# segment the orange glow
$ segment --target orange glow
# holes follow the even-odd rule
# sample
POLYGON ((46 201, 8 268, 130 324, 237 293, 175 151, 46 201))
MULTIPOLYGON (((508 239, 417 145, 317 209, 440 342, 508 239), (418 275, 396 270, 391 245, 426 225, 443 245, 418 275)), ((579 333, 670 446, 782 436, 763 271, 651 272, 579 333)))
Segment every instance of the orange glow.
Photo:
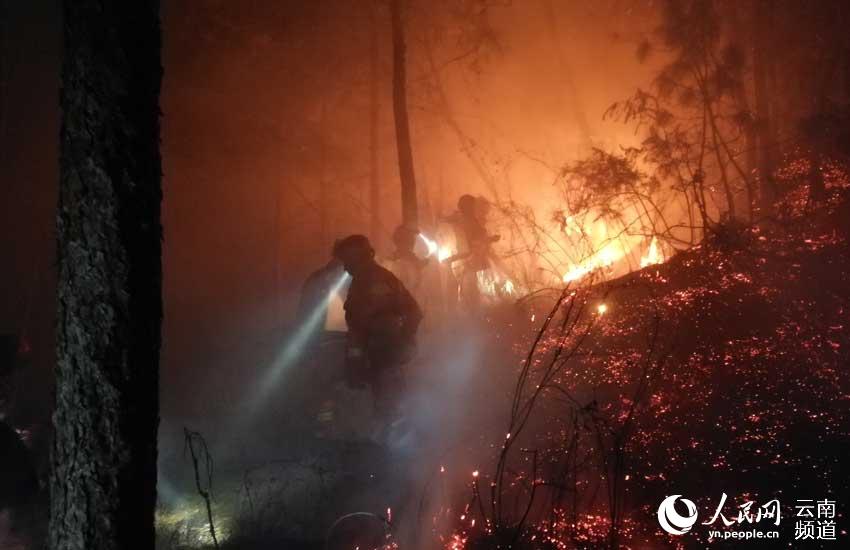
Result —
POLYGON ((563 275, 562 279, 565 283, 577 281, 589 274, 600 269, 611 267, 614 263, 624 258, 629 251, 622 242, 622 238, 605 244, 589 257, 587 259, 572 267, 563 275))
POLYGON ((431 239, 422 233, 419 233, 419 237, 426 245, 428 252, 428 257, 432 256, 436 254, 439 263, 441 263, 451 256, 452 252, 448 247, 442 246, 436 241, 431 239))
POLYGON ((663 263, 665 259, 664 255, 659 246, 655 236, 653 236, 647 253, 641 259, 640 266, 643 268, 652 265, 663 263))

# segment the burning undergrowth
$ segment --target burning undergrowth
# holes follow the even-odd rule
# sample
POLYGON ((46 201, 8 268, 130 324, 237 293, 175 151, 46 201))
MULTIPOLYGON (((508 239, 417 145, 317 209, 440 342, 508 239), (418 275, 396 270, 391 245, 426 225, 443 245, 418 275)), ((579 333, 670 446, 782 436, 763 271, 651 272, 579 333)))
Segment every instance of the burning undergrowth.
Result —
MULTIPOLYGON (((722 513, 734 519, 745 496, 763 503, 776 498, 788 505, 796 499, 834 498, 840 504, 850 493, 840 462, 850 444, 847 420, 850 409, 848 277, 849 273, 847 176, 837 165, 824 168, 829 197, 814 205, 805 184, 792 188, 776 206, 775 215, 752 227, 719 224, 703 242, 662 265, 653 265, 615 281, 564 289, 532 340, 516 344, 520 368, 503 437, 492 457, 492 465, 470 475, 468 501, 457 509, 443 512, 455 516, 455 530, 441 539, 445 548, 507 548, 648 547, 684 544, 681 539, 664 539, 655 519, 655 508, 669 493, 701 495, 716 503, 724 492, 732 498, 722 513)), ((808 171, 804 161, 793 161, 781 175, 787 182, 808 171)), ((688 544, 705 544, 704 534, 694 533, 688 544)))
MULTIPOLYGON (((792 501, 807 498, 834 498, 841 505, 850 490, 839 466, 850 441, 846 420, 850 407, 847 277, 850 272, 847 177, 837 165, 824 169, 828 197, 813 204, 805 185, 791 185, 771 217, 752 227, 728 222, 714 226, 701 244, 615 280, 604 280, 605 269, 592 270, 556 291, 542 291, 494 309, 474 328, 460 323, 426 335, 418 361, 411 367, 408 406, 412 437, 388 449, 360 437, 320 434, 296 425, 317 412, 307 404, 310 387, 320 394, 331 382, 315 385, 316 370, 294 370, 287 379, 264 440, 269 448, 222 461, 213 513, 220 525, 223 548, 263 548, 272 542, 318 549, 335 520, 350 515, 352 533, 388 531, 400 548, 651 548, 685 544, 661 533, 655 515, 659 503, 672 493, 699 496, 716 504, 724 492, 730 497, 723 514, 734 518, 743 499, 792 501)), ((164 508, 159 522, 190 530, 196 540, 163 548, 208 546, 206 514, 200 504, 189 522, 164 508)), ((791 183, 809 170, 804 161, 789 162, 781 176, 791 183)), ((694 531, 686 544, 705 545, 705 532, 694 531)), ((338 418, 353 419, 353 409, 339 402, 338 418)))

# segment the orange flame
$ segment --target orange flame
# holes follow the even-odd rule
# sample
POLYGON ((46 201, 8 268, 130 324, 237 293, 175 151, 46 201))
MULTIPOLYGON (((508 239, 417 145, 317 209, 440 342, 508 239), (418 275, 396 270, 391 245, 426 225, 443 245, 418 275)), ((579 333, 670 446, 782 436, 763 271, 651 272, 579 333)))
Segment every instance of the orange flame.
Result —
POLYGON ((641 259, 640 265, 642 269, 650 265, 660 264, 665 261, 665 257, 658 244, 656 237, 653 236, 647 253, 641 259))

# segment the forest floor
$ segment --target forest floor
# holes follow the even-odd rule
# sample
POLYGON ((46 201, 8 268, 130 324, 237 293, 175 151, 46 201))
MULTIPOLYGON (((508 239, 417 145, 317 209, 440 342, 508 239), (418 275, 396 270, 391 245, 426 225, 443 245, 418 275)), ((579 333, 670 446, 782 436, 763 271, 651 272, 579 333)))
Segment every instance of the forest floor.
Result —
MULTIPOLYGON (((850 246, 850 203, 846 186, 834 185, 823 204, 807 204, 804 191, 787 195, 776 217, 750 229, 732 227, 663 263, 595 287, 582 297, 594 322, 593 332, 552 381, 559 388, 539 400, 518 445, 509 459, 511 482, 505 489, 505 500, 517 503, 504 513, 517 548, 604 548, 615 530, 623 546, 646 548, 705 546, 707 527, 683 539, 661 534, 655 515, 660 500, 675 492, 699 502, 700 518, 709 519, 724 493, 730 497, 723 514, 734 519, 745 499, 760 506, 775 498, 782 504, 781 541, 794 541, 793 506, 797 500, 836 500, 840 538, 850 491, 850 481, 841 467, 850 446, 850 246), (560 457, 572 454, 582 463, 567 472, 560 457), (571 484, 568 498, 555 495, 556 482, 571 484), (611 518, 612 501, 620 514, 611 518)), ((356 529, 380 531, 391 525, 398 541, 416 541, 423 548, 495 547, 494 520, 485 490, 475 501, 476 488, 489 486, 509 427, 511 403, 522 363, 547 311, 546 300, 493 310, 484 320, 451 322, 424 335, 421 356, 410 370, 409 423, 392 439, 374 442, 367 430, 323 431, 314 420, 320 398, 310 377, 290 381, 290 391, 278 401, 273 423, 252 427, 253 439, 268 443, 216 459, 214 513, 222 548, 320 548, 333 520, 349 512, 370 512, 357 518, 356 529)), ((160 550, 212 546, 202 500, 195 497, 190 467, 182 464, 183 476, 168 481, 178 498, 164 500, 159 516, 160 550)), ((335 391, 336 417, 350 426, 368 425, 369 395, 335 391)), ((544 334, 532 372, 551 358, 558 336, 544 334)), ((334 384, 317 384, 327 392, 334 384)))

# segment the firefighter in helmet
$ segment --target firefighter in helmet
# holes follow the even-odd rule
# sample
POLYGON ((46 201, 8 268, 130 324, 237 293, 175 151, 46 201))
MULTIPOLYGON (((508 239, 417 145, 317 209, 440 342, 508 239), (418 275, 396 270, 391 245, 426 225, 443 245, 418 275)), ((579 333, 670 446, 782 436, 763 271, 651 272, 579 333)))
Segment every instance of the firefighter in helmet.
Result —
POLYGON ((384 420, 391 422, 399 415, 399 401, 405 385, 402 368, 412 357, 415 347, 415 335, 422 318, 422 313, 416 301, 396 276, 375 261, 375 253, 368 239, 362 235, 353 235, 337 242, 334 248, 334 256, 340 260, 352 279, 344 306, 349 335, 348 349, 346 355, 346 367, 350 383, 357 385, 368 384, 373 392, 376 414, 384 420))

